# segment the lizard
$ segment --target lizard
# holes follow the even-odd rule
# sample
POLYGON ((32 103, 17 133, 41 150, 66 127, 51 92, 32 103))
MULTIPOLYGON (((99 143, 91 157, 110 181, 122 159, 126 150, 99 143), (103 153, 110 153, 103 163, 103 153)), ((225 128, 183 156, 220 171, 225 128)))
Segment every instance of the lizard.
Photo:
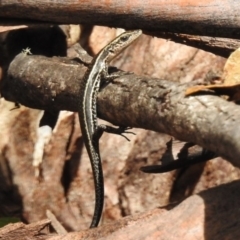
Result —
POLYGON ((126 138, 122 133, 131 133, 126 131, 127 127, 114 128, 106 125, 97 125, 97 95, 100 87, 101 79, 112 79, 120 75, 113 74, 108 75, 108 65, 111 61, 113 59, 141 35, 142 31, 140 30, 134 30, 132 31, 126 31, 117 37, 103 48, 92 60, 80 84, 80 91, 78 97, 78 113, 83 140, 89 156, 94 177, 95 195, 95 208, 90 228, 97 227, 101 217, 104 203, 104 182, 101 161, 99 150, 99 140, 104 131, 111 133, 122 135, 126 138))

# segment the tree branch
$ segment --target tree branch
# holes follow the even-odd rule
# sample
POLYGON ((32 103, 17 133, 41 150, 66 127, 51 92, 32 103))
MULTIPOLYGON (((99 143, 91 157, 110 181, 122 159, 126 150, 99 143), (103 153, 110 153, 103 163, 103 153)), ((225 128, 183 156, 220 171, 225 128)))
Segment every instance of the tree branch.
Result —
MULTIPOLYGON (((217 96, 209 95, 204 95, 185 97, 186 88, 197 83, 181 84, 163 80, 137 76, 133 74, 128 74, 116 79, 102 88, 98 96, 98 116, 116 125, 128 126, 148 129, 169 134, 182 141, 193 142, 222 156, 238 167, 240 166, 239 158, 240 150, 240 145, 239 141, 240 134, 237 130, 240 123, 240 115, 239 106, 231 102, 229 102, 217 96)), ((77 99, 81 80, 86 70, 85 66, 73 61, 62 58, 56 58, 52 59, 40 56, 27 56, 24 54, 20 54, 11 62, 8 72, 8 78, 3 81, 2 95, 8 100, 15 101, 30 107, 42 109, 78 111, 78 104, 77 99)))
MULTIPOLYGON (((221 13, 220 5, 202 4, 197 5, 191 1, 182 6, 180 0, 170 4, 164 0, 160 1, 156 1, 155 5, 148 5, 132 2, 131 9, 120 3, 111 2, 112 9, 106 4, 101 4, 101 11, 97 11, 99 8, 98 3, 93 1, 75 4, 77 5, 73 10, 70 2, 59 3, 50 5, 48 1, 42 2, 41 3, 29 1, 23 4, 18 2, 12 1, 2 2, 0 10, 0 25, 15 25, 32 26, 36 27, 50 25, 53 23, 79 23, 103 25, 112 27, 133 28, 140 28, 144 30, 144 33, 154 36, 163 38, 208 51, 223 57, 228 57, 230 53, 239 47, 240 43, 238 39, 233 39, 239 37, 238 31, 239 27, 239 21, 235 18, 226 20, 221 13), (89 18, 93 10, 97 10, 94 14, 95 18, 89 18), (135 9, 139 9, 140 6, 143 10, 140 15, 135 9), (41 10, 39 12, 31 10, 36 7, 41 10), (9 9, 9 4, 13 4, 17 10, 11 6, 9 9), (201 11, 196 11, 196 8, 201 9, 201 11), (214 18, 210 14, 214 12, 214 18), (85 4, 90 7, 85 8, 85 4), (151 15, 146 13, 151 11, 151 15), (29 19, 25 19, 27 15, 29 19), (124 17, 124 21, 121 19, 124 17), (124 15, 122 14, 123 9, 124 15)), ((234 7, 236 3, 229 2, 225 5, 233 6, 233 8, 227 8, 229 16, 234 15, 234 7)))
POLYGON ((201 49, 226 58, 234 51, 238 48, 240 47, 240 40, 236 39, 223 38, 217 37, 200 36, 185 34, 180 34, 168 32, 160 32, 155 35, 158 37, 166 39, 193 47, 201 49))
POLYGON ((13 18, 17 23, 18 19, 43 21, 55 23, 64 23, 100 25, 130 29, 136 29, 140 28, 150 32, 152 36, 159 32, 168 32, 183 33, 197 35, 216 36, 221 37, 238 38, 240 35, 239 26, 240 28, 239 13, 240 2, 234 0, 224 1, 218 0, 197 2, 193 0, 186 1, 174 0, 170 2, 167 0, 153 0, 150 5, 145 1, 132 1, 127 4, 116 0, 108 1, 94 1, 90 0, 80 1, 48 1, 32 1, 28 0, 21 2, 14 0, 2 0, 0 9, 1 25, 6 21, 9 23, 9 18, 13 18), (235 16, 233 17, 225 17, 227 16, 235 16))

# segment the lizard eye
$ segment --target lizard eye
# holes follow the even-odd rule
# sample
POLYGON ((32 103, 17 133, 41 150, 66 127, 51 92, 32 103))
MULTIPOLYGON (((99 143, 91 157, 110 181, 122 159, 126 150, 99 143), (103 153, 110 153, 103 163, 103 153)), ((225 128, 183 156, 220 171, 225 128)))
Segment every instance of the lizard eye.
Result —
POLYGON ((130 38, 127 36, 123 36, 122 35, 121 40, 126 41, 130 38))

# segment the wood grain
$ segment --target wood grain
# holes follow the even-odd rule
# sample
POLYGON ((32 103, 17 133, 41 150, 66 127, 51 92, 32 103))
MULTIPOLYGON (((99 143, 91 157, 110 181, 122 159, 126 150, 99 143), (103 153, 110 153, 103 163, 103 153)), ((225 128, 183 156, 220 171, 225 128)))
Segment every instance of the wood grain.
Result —
POLYGON ((48 0, 42 1, 37 1, 27 0, 23 2, 15 0, 2 0, 0 10, 1 24, 9 24, 9 17, 20 25, 19 20, 27 20, 31 22, 32 20, 45 22, 81 24, 104 25, 112 27, 119 27, 129 29, 136 29, 140 28, 152 32, 158 31, 183 33, 199 35, 238 38, 240 35, 239 26, 240 28, 239 13, 240 2, 233 0, 204 0, 200 1, 190 0, 176 0, 172 1, 164 0, 153 0, 149 1, 139 0, 117 1, 119 0, 99 1, 95 0, 75 1, 77 0, 65 1, 60 0, 52 2, 48 0))

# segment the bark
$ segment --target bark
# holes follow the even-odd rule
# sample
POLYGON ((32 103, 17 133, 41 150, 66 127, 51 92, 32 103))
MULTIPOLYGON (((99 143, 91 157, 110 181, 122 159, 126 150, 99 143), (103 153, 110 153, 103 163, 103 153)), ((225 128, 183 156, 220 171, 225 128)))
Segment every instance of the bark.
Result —
MULTIPOLYGON (((240 120, 239 106, 234 103, 226 101, 218 96, 205 95, 185 97, 186 90, 189 86, 197 84, 196 82, 181 84, 159 79, 146 77, 141 77, 133 74, 129 74, 118 78, 103 88, 99 95, 98 104, 98 116, 116 125, 128 126, 142 128, 164 133, 171 135, 178 139, 188 142, 193 142, 220 155, 227 159, 236 166, 240 166, 238 157, 240 148, 239 141, 240 133, 236 130, 240 120)), ((81 80, 87 68, 77 63, 70 64, 66 64, 66 60, 60 61, 38 56, 27 56, 23 53, 16 57, 9 67, 8 76, 4 90, 6 94, 2 93, 6 99, 20 103, 30 107, 41 109, 78 111, 78 106, 77 97, 79 90, 81 80), (9 91, 10 87, 17 91, 9 91), (10 93, 12 98, 6 95, 10 93), (52 76, 52 71, 56 73, 52 76), (37 87, 41 84, 41 88, 37 87)))
POLYGON ((156 209, 142 215, 123 219, 116 224, 109 224, 92 231, 88 231, 77 233, 69 233, 68 235, 56 237, 50 237, 49 240, 54 240, 83 239, 87 240, 100 239, 112 240, 119 239, 125 239, 129 240, 134 239, 167 239, 171 240, 184 239, 188 240, 201 239, 207 240, 214 239, 237 239, 240 237, 239 228, 239 213, 237 210, 239 206, 238 200, 239 198, 239 180, 221 187, 217 187, 194 196, 190 197, 179 205, 169 211, 165 211, 161 209, 156 209), (216 198, 214 202, 211 199, 216 198))
POLYGON ((0 238, 7 240, 15 240, 17 235, 17 239, 22 240, 34 239, 38 240, 42 240, 46 239, 46 235, 48 234, 43 234, 44 230, 46 231, 47 226, 51 225, 49 220, 43 220, 38 222, 27 225, 26 225, 22 223, 18 223, 6 225, 6 226, 0 229, 0 238))
POLYGON ((175 0, 170 3, 166 0, 160 0, 152 1, 150 5, 147 1, 132 1, 128 3, 116 1, 105 2, 93 1, 82 1, 78 2, 72 1, 56 1, 52 3, 49 1, 25 1, 24 3, 14 0, 1 0, 0 17, 7 19, 8 17, 15 18, 37 20, 42 21, 44 16, 44 21, 59 23, 65 23, 80 24, 78 23, 89 24, 106 25, 112 27, 118 27, 139 29, 139 27, 144 30, 156 32, 161 31, 168 32, 170 28, 172 32, 179 32, 198 35, 216 36, 237 38, 240 36, 238 31, 239 27, 238 11, 240 3, 234 0, 226 1, 217 0, 211 1, 203 1, 197 2, 193 0, 189 1, 185 1, 175 0), (235 16, 234 18, 226 17, 224 16, 235 16), (94 13, 94 18, 91 17, 94 13))
POLYGON ((50 235, 41 233, 42 229, 49 224, 49 220, 45 220, 28 225, 20 223, 12 224, 8 225, 1 229, 0 234, 2 238, 9 240, 16 239, 17 235, 19 240, 32 239, 65 240, 75 239, 82 240, 89 239, 87 240, 104 239, 108 240, 117 239, 124 239, 128 240, 135 239, 171 239, 169 240, 182 239, 190 240, 199 239, 209 240, 216 239, 239 239, 239 203, 239 181, 235 181, 200 193, 190 197, 177 206, 173 207, 170 211, 163 209, 155 209, 142 214, 137 215, 124 218, 116 222, 105 225, 94 229, 78 232, 58 235, 54 234, 50 235), (214 203, 211 199, 215 199, 214 203), (174 221, 174 227, 172 224, 174 221))
POLYGON ((49 238, 49 240, 64 240, 75 239, 82 240, 86 239, 90 240, 101 239, 112 240, 123 239, 130 240, 137 239, 141 240, 146 239, 164 239, 175 240, 179 239, 192 240, 202 239, 206 240, 219 239, 239 239, 240 235, 239 230, 239 220, 240 215, 238 210, 239 206, 239 181, 237 181, 220 187, 212 188, 211 190, 202 192, 200 194, 189 197, 189 198, 170 211, 160 209, 156 209, 144 214, 137 216, 123 219, 117 223, 109 224, 90 231, 85 231, 78 233, 70 233, 64 236, 54 237, 49 238), (215 198, 214 202, 211 200, 215 198))
MULTIPOLYGON (((0 175, 1 179, 1 210, 7 208, 18 196, 20 200, 18 204, 22 209, 22 216, 26 221, 31 222, 46 218, 46 209, 50 210, 68 231, 87 229, 91 220, 94 203, 94 194, 90 163, 80 134, 77 114, 62 111, 56 124, 46 137, 46 131, 38 126, 43 111, 29 109, 22 106, 12 112, 13 104, 2 100, 0 105, 1 135, 0 141, 1 157, 0 175), (42 140, 46 143, 41 145, 42 140)), ((190 103, 197 104, 199 99, 213 100, 212 104, 221 103, 230 104, 216 96, 203 96, 183 98, 184 89, 191 80, 203 79, 210 70, 221 71, 225 60, 202 51, 151 37, 143 36, 111 64, 125 71, 135 73, 116 79, 111 83, 102 87, 98 100, 99 115, 116 123, 132 124, 160 131, 165 126, 164 132, 175 131, 179 136, 181 131, 184 137, 193 139, 211 135, 214 139, 213 128, 209 134, 202 130, 190 137, 191 129, 186 128, 186 134, 181 130, 188 124, 183 122, 180 129, 177 125, 178 118, 186 121, 186 114, 198 112, 190 103), (182 109, 179 103, 186 104, 187 111, 182 111, 180 116, 177 111, 182 109), (168 116, 169 122, 158 122, 168 116), (163 88, 170 87, 169 91, 163 88), (120 99, 126 102, 121 103, 120 99), (171 121, 174 125, 170 126, 171 121)), ((150 220, 153 207, 169 205, 165 208, 170 210, 173 206, 168 203, 178 203, 187 197, 202 190, 240 178, 240 171, 228 162, 219 158, 212 161, 169 173, 155 175, 140 173, 139 168, 145 165, 160 164, 160 160, 166 149, 166 144, 171 138, 166 135, 140 129, 132 129, 137 135, 129 135, 130 142, 118 136, 104 134, 99 142, 105 181, 105 205, 101 225, 115 221, 123 216, 146 212, 139 216, 117 222, 110 227, 96 229, 81 233, 85 236, 107 236, 116 229, 115 237, 120 227, 133 227, 139 234, 146 233, 152 236, 158 233, 158 226, 168 230, 162 221, 167 220, 167 214, 161 215, 163 211, 156 210, 154 219, 159 218, 157 229, 150 220), (153 235, 142 225, 141 219, 153 225, 153 235)), ((74 99, 77 95, 79 83, 87 67, 79 61, 63 59, 20 55, 11 62, 20 66, 19 71, 12 78, 4 79, 4 87, 8 87, 8 96, 15 101, 22 100, 25 104, 53 111, 64 108, 75 110, 77 106, 74 99), (19 88, 17 92, 15 83, 19 88)), ((182 231, 183 235, 193 232, 187 230, 201 227, 200 240, 207 231, 210 240, 223 228, 225 224, 208 224, 209 216, 216 215, 212 210, 204 219, 202 215, 203 210, 197 211, 199 202, 195 198, 178 208, 181 217, 174 218, 175 212, 169 211, 169 222, 177 222, 175 231, 182 231), (212 226, 221 226, 210 236, 212 226), (182 226, 180 222, 193 224, 182 226), (198 216, 195 221, 191 221, 194 216, 198 216)), ((94 28, 91 36, 85 38, 94 55, 116 35, 115 31, 103 28, 94 28)), ((229 202, 229 208, 236 212, 232 199, 236 199, 223 188, 223 195, 212 194, 209 201, 215 210, 222 214, 227 208, 225 204, 221 205, 222 198, 229 202), (215 208, 217 199, 220 204, 215 208)), ((224 215, 211 220, 218 222, 229 218, 229 224, 235 224, 234 216, 224 215)), ((160 236, 166 239, 174 238, 171 224, 171 231, 160 236)), ((78 233, 70 233, 64 238, 79 239, 78 233)), ((204 124, 196 118, 187 115, 191 120, 195 119, 197 124, 204 124)), ((229 192, 237 193, 236 189, 228 185, 229 192)), ((30 47, 34 55, 35 51, 29 42, 24 48, 30 47)), ((226 236, 233 234, 226 227, 226 236)), ((15 52, 20 53, 23 47, 19 47, 15 52)), ((8 73, 14 72, 11 64, 8 73)), ((201 112, 200 116, 205 118, 205 113, 201 112)), ((218 111, 211 106, 214 114, 218 111)), ((226 117, 233 114, 227 111, 226 117)))
POLYGON ((233 0, 229 1, 213 0, 215 1, 201 1, 197 3, 193 0, 187 2, 178 0, 173 1, 161 0, 157 0, 153 1, 149 4, 143 1, 131 1, 131 5, 126 5, 125 2, 113 1, 108 2, 90 1, 81 1, 77 3, 69 1, 58 1, 53 4, 48 1, 26 1, 22 3, 13 0, 9 1, 1 1, 0 16, 0 25, 19 25, 38 26, 55 23, 76 24, 102 25, 112 27, 119 27, 127 29, 136 29, 140 28, 147 34, 168 39, 191 46, 206 50, 224 57, 229 56, 230 52, 239 45, 239 22, 238 17, 230 18, 224 16, 238 16, 239 3, 233 0), (205 37, 187 35, 186 34, 200 35, 205 37), (233 38, 229 39, 219 38, 217 37, 233 38), (185 33, 184 35, 175 33, 185 33), (94 18, 91 17, 94 13, 94 18), (224 8, 224 15, 222 12, 224 8))
POLYGON ((234 51, 238 48, 240 47, 240 40, 236 39, 222 38, 218 37, 200 36, 185 34, 181 34, 166 32, 160 32, 155 35, 155 36, 183 44, 193 47, 201 49, 226 58, 234 51))

